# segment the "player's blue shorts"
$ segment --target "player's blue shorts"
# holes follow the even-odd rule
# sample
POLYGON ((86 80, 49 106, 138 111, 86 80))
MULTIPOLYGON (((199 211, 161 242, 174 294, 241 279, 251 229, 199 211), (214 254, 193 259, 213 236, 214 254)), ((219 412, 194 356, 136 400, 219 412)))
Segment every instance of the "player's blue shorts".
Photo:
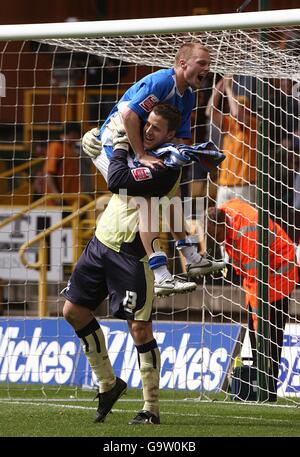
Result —
POLYGON ((80 258, 68 282, 67 286, 62 292, 65 298, 71 302, 88 308, 94 311, 108 295, 111 315, 120 319, 148 321, 151 320, 152 305, 154 292, 153 277, 153 273, 149 269, 147 263, 140 260, 136 257, 114 251, 103 244, 94 236, 88 243, 80 258))

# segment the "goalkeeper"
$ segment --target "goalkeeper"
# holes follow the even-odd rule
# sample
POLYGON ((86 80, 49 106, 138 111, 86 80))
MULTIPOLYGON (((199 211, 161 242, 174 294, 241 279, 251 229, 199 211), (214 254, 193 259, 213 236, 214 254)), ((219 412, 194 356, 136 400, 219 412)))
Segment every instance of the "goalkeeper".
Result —
MULTIPOLYGON (((180 168, 185 164, 194 160, 200 163, 202 171, 205 177, 210 169, 216 166, 226 157, 217 151, 209 149, 212 143, 190 147, 186 145, 167 145, 156 151, 152 150, 163 141, 172 140, 180 120, 180 113, 174 106, 166 104, 160 104, 155 106, 149 116, 144 129, 144 145, 155 156, 163 159, 167 167, 180 168)), ((122 143, 123 149, 129 153, 128 157, 134 172, 130 173, 130 169, 121 177, 117 174, 118 180, 114 179, 113 186, 108 182, 110 190, 116 193, 125 188, 131 196, 142 196, 146 197, 162 195, 164 181, 159 179, 159 168, 151 169, 147 167, 134 168, 134 156, 130 160, 129 142, 122 122, 118 114, 112 118, 109 126, 112 130, 114 142, 122 143), (158 179, 153 179, 153 173, 158 175, 158 179)), ((200 256, 191 238, 186 236, 182 209, 181 205, 170 205, 173 212, 169 226, 177 245, 187 260, 189 272, 196 274, 205 274, 211 272, 213 268, 218 271, 224 267, 224 262, 214 262, 200 256), (180 222, 180 229, 175 231, 176 219, 180 222)), ((176 277, 172 277, 167 268, 167 255, 160 250, 157 238, 152 238, 151 243, 151 249, 146 250, 149 257, 149 267, 153 270, 155 278, 154 288, 157 295, 168 295, 172 293, 181 293, 189 291, 188 287, 176 277)), ((155 215, 149 198, 140 208, 140 221, 139 229, 141 234, 143 230, 147 230, 141 222, 150 220, 149 224, 153 227, 155 215), (141 212, 146 207, 147 214, 141 212)))
MULTIPOLYGON (((191 138, 191 114, 195 100, 192 89, 199 89, 202 78, 208 73, 210 61, 208 50, 204 47, 197 43, 185 43, 178 51, 175 58, 175 68, 166 70, 160 70, 147 76, 132 86, 124 95, 112 111, 99 132, 96 128, 88 132, 83 136, 83 150, 92 158, 94 163, 106 179, 108 166, 112 153, 112 134, 115 116, 120 113, 124 122, 124 127, 129 140, 135 154, 135 158, 142 164, 152 168, 165 166, 159 158, 145 152, 149 147, 154 130, 151 126, 142 139, 142 127, 147 122, 148 114, 155 105, 164 100, 178 108, 181 114, 181 121, 172 134, 174 139, 174 133, 177 138, 191 138)), ((141 214, 140 227, 140 234, 148 256, 151 266, 154 270, 156 290, 158 294, 166 295, 175 292, 182 292, 181 286, 176 283, 174 278, 168 270, 166 264, 162 265, 156 257, 161 257, 161 251, 156 252, 156 241, 159 237, 159 233, 150 231, 152 216, 150 209, 148 215, 141 214), (150 223, 146 224, 150 219, 150 223)), ((221 264, 201 257, 198 253, 188 259, 187 271, 192 276, 210 273, 223 267, 221 264)), ((190 247, 190 240, 181 241, 181 248, 190 247)))
MULTIPOLYGON (((114 193, 97 225, 95 236, 90 240, 76 265, 67 286, 62 293, 66 299, 63 310, 64 317, 71 324, 80 340, 84 352, 95 375, 99 381, 98 406, 95 422, 103 422, 115 403, 127 388, 126 382, 115 375, 108 355, 103 333, 93 313, 102 301, 109 295, 110 314, 115 317, 126 320, 138 353, 139 366, 142 382, 144 405, 142 410, 131 420, 129 424, 159 424, 159 396, 160 352, 153 334, 151 318, 153 297, 153 277, 145 260, 145 250, 141 242, 138 230, 139 224, 138 209, 121 195, 114 193)), ((114 133, 115 150, 108 169, 108 183, 111 190, 116 190, 125 183, 132 194, 154 194, 160 197, 165 195, 170 198, 174 195, 179 184, 181 171, 179 167, 162 167, 151 170, 147 167, 130 169, 127 159, 129 144, 124 132, 119 135, 116 127, 114 133), (144 180, 135 178, 139 175, 149 178, 144 180)), ((170 105, 157 105, 151 113, 148 122, 152 126, 157 126, 151 144, 153 148, 170 139, 170 123, 172 119, 178 120, 178 110, 170 105)), ((184 282, 184 286, 194 291, 196 284, 192 282, 184 282)))

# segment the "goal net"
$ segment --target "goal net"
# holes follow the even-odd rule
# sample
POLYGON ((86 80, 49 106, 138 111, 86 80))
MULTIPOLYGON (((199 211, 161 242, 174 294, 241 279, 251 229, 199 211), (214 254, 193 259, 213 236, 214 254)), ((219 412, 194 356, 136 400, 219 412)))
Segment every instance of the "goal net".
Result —
MULTIPOLYGON (((102 177, 82 151, 80 139, 86 131, 104 122, 112 107, 132 84, 150 72, 173 66, 176 50, 187 41, 199 42, 208 48, 211 56, 211 70, 197 94, 192 119, 193 142, 200 143, 211 140, 227 155, 219 169, 204 180, 197 179, 196 165, 186 166, 181 184, 186 218, 191 222, 191 228, 199 237, 199 246, 214 257, 227 259, 227 275, 202 277, 195 293, 154 300, 153 324, 162 359, 161 388, 173 390, 173 398, 187 397, 221 400, 268 401, 272 382, 274 395, 278 394, 278 403, 295 404, 300 398, 300 316, 299 289, 295 286, 284 303, 282 312, 275 313, 274 284, 264 275, 266 268, 283 283, 287 260, 282 253, 282 265, 276 269, 272 260, 285 239, 282 230, 276 244, 264 234, 270 229, 269 216, 287 234, 298 258, 300 193, 299 163, 300 145, 299 141, 300 27, 300 10, 286 10, 284 14, 278 11, 272 24, 259 13, 248 24, 236 22, 238 15, 228 15, 228 24, 218 25, 218 17, 186 18, 184 29, 176 27, 179 18, 173 18, 174 29, 151 30, 155 21, 147 22, 133 33, 117 24, 111 33, 103 31, 100 23, 54 24, 27 26, 27 32, 19 26, 0 27, 0 133, 1 166, 0 173, 0 291, 0 398, 28 397, 79 396, 82 388, 93 388, 95 383, 74 331, 62 318, 63 289, 81 252, 90 238, 110 196, 102 177), (248 271, 216 239, 216 232, 206 237, 208 220, 205 215, 209 207, 220 206, 232 198, 248 202, 259 214, 254 228, 253 219, 236 229, 244 241, 239 249, 246 249, 253 237, 257 240, 250 277, 256 285, 262 283, 262 306, 250 309, 246 298, 244 276, 248 271), (253 232, 261 226, 262 240, 253 232), (47 173, 52 173, 52 182, 48 182, 47 173)), ((102 326, 115 372, 134 388, 141 388, 136 351, 124 322, 111 320, 106 300, 97 310, 96 315, 102 326)), ((170 235, 163 232, 162 237, 174 273, 181 273, 182 266, 170 235)), ((226 219, 226 237, 232 229, 226 219)), ((297 269, 295 259, 287 264, 297 269)))

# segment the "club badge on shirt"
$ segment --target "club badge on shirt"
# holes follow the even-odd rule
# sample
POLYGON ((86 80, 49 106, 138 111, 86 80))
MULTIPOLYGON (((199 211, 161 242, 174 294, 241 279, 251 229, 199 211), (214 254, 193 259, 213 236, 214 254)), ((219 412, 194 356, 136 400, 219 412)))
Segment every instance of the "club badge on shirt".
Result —
POLYGON ((142 181, 152 179, 152 175, 150 169, 146 167, 141 167, 137 168, 131 169, 131 172, 136 182, 137 181, 142 181))
POLYGON ((147 112, 150 112, 157 103, 158 105, 159 99, 153 94, 151 94, 142 101, 139 105, 141 107, 147 112))

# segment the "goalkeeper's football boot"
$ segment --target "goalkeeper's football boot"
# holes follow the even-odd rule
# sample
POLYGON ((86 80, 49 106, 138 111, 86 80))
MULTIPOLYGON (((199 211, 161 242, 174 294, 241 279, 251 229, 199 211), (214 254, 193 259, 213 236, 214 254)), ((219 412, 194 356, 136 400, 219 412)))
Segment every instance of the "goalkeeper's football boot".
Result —
POLYGON ((95 398, 99 398, 99 404, 94 422, 104 422, 107 415, 111 410, 113 406, 120 397, 125 393, 127 388, 127 384, 120 378, 116 377, 116 383, 114 387, 110 391, 102 393, 98 393, 95 398))
POLYGON ((146 410, 143 410, 139 412, 136 417, 135 417, 129 422, 129 426, 130 425, 151 424, 156 425, 160 424, 160 418, 152 413, 146 410))
POLYGON ((175 294, 182 294, 191 292, 195 290, 197 286, 196 282, 191 282, 181 278, 178 276, 174 275, 170 278, 168 278, 160 282, 154 281, 154 291, 156 295, 161 297, 163 296, 167 296, 175 294))
POLYGON ((192 278, 202 276, 223 270, 226 266, 226 263, 223 261, 215 261, 214 259, 210 259, 206 257, 201 257, 200 261, 196 263, 187 264, 186 267, 187 276, 192 278))

